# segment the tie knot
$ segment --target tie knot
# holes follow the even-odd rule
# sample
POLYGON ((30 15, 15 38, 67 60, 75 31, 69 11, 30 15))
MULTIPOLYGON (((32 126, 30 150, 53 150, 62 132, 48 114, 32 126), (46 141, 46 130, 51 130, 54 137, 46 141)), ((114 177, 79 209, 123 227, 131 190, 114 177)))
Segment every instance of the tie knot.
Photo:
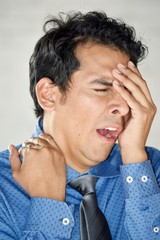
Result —
POLYGON ((82 176, 81 176, 73 180, 69 183, 70 186, 75 189, 79 192, 84 196, 87 194, 91 193, 95 193, 95 190, 96 178, 97 177, 93 176, 87 174, 82 176))

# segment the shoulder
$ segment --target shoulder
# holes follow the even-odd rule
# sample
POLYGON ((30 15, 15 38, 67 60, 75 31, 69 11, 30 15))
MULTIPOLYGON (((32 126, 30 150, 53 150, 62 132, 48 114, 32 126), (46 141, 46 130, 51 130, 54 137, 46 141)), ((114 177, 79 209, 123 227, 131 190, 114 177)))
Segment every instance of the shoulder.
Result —
POLYGON ((146 150, 148 154, 148 155, 152 156, 156 156, 160 155, 160 150, 156 148, 148 146, 146 146, 146 150))
POLYGON ((0 169, 3 169, 1 168, 6 167, 10 165, 9 156, 9 151, 7 150, 3 150, 5 151, 0 152, 0 169))

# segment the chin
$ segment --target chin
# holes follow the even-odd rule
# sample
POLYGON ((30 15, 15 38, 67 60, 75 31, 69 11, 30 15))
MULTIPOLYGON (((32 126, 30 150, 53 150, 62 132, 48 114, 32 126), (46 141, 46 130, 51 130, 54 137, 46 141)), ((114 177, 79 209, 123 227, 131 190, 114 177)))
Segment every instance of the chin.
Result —
POLYGON ((98 154, 96 159, 95 154, 92 159, 94 163, 95 162, 97 164, 98 164, 106 160, 108 157, 110 153, 110 151, 106 153, 105 151, 102 155, 102 151, 101 154, 98 154))
POLYGON ((112 148, 105 150, 103 153, 102 151, 99 157, 101 156, 101 162, 107 159, 109 156, 111 152, 113 147, 110 147, 112 148))

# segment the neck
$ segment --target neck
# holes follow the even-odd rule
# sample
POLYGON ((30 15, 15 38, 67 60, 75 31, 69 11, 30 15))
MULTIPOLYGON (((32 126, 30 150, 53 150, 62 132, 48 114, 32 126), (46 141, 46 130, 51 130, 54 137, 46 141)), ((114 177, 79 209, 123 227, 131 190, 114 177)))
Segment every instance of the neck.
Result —
POLYGON ((82 153, 77 150, 73 142, 72 146, 68 146, 66 137, 62 131, 58 127, 55 123, 54 121, 54 117, 50 115, 48 117, 48 114, 45 114, 43 120, 43 130, 45 134, 49 134, 54 140, 61 150, 64 156, 66 164, 72 168, 73 169, 80 173, 86 172, 88 169, 100 163, 98 162, 100 161, 94 161, 91 159, 87 159, 82 153))

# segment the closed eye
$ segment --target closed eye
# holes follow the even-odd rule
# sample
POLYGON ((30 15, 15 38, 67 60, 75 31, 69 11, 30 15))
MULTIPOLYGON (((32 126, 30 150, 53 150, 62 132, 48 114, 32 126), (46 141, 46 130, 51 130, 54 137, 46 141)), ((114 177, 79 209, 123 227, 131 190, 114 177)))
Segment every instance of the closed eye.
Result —
POLYGON ((96 79, 92 81, 91 84, 96 84, 95 87, 92 88, 95 92, 100 93, 104 95, 105 94, 107 94, 111 92, 113 87, 112 82, 111 80, 107 80, 109 81, 102 79, 96 79))
POLYGON ((106 92, 112 89, 108 88, 104 88, 106 89, 93 89, 97 92, 106 92))

